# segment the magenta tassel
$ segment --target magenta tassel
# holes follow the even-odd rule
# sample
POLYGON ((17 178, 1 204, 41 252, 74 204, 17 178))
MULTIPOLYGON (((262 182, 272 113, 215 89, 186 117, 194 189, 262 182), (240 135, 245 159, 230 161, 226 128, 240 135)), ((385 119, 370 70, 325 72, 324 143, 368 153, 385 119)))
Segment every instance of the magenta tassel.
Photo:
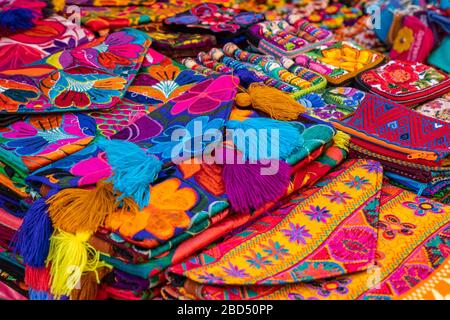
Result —
POLYGON ((232 208, 237 212, 244 213, 248 213, 261 208, 265 205, 282 197, 286 192, 290 182, 291 167, 285 162, 281 160, 272 160, 272 166, 278 170, 273 170, 272 174, 261 174, 265 169, 271 166, 261 162, 253 163, 246 162, 242 164, 237 163, 233 164, 224 164, 222 176, 224 181, 226 193, 232 208))

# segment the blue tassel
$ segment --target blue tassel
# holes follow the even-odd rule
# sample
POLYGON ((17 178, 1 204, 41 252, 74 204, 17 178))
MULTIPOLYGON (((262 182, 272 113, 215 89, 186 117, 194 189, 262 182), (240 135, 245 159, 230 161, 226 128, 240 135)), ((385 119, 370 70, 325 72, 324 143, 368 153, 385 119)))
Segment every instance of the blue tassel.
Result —
POLYGON ((160 160, 153 156, 149 156, 139 147, 135 144, 131 142, 120 140, 112 140, 102 139, 98 141, 99 145, 106 153, 108 162, 111 166, 113 171, 113 175, 110 179, 113 183, 115 190, 122 192, 118 200, 126 198, 132 198, 141 209, 148 205, 150 200, 150 186, 156 179, 162 168, 163 164, 160 160))
POLYGON ((28 293, 29 295, 29 300, 53 300, 51 294, 45 291, 38 291, 30 288, 28 293))
POLYGON ((267 118, 251 118, 243 121, 232 120, 228 121, 226 127, 234 130, 232 138, 237 149, 243 153, 245 159, 255 160, 268 159, 286 160, 290 156, 299 150, 304 145, 304 139, 302 134, 305 129, 301 123, 280 121, 267 118), (278 129, 278 137, 272 134, 271 129, 278 129), (251 138, 249 129, 253 129, 256 135, 251 138), (245 132, 243 135, 236 129, 241 129, 245 132), (261 129, 267 130, 265 135, 261 129), (279 149, 277 155, 274 149, 279 149), (278 142, 272 140, 278 138, 278 142))
POLYGON ((251 83, 258 82, 262 82, 262 80, 252 71, 243 68, 239 68, 241 69, 235 70, 234 75, 238 76, 240 80, 240 83, 243 87, 248 88, 248 87, 251 83))
POLYGON ((34 14, 32 10, 25 8, 16 8, 0 11, 0 33, 4 34, 13 33, 18 31, 30 29, 35 26, 33 21, 34 17, 34 14))
POLYGON ((49 251, 50 243, 50 238, 53 232, 52 224, 47 212, 48 208, 44 199, 40 198, 33 203, 29 208, 23 220, 23 222, 16 235, 13 242, 15 252, 19 253, 23 258, 24 263, 33 267, 45 267, 45 262, 49 251))

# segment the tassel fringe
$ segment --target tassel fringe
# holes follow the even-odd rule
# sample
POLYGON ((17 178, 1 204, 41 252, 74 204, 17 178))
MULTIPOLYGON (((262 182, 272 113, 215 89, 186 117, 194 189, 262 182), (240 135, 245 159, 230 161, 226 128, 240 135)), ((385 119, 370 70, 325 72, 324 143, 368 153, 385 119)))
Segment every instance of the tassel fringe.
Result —
POLYGON ((253 82, 248 89, 248 93, 239 93, 236 97, 236 104, 241 107, 247 107, 252 105, 254 109, 259 110, 269 115, 271 118, 279 120, 296 120, 300 114, 305 112, 306 108, 290 96, 287 94, 277 89, 270 87, 258 82, 253 82))
POLYGON ((102 224, 107 215, 113 213, 118 207, 118 203, 115 199, 115 196, 112 185, 103 181, 99 181, 96 188, 90 190, 77 188, 70 188, 62 190, 47 200, 49 214, 54 226, 64 231, 73 233, 82 232, 95 232, 102 224))
POLYGON ((351 139, 350 135, 347 134, 339 130, 337 130, 337 131, 333 138, 333 141, 336 146, 348 152, 349 148, 350 139, 351 139))
POLYGON ((58 229, 53 235, 50 242, 50 249, 47 264, 52 266, 50 267, 51 293, 57 298, 64 296, 69 296, 71 292, 79 283, 83 272, 88 271, 95 270, 99 263, 100 254, 87 242, 92 234, 88 232, 80 232, 75 235, 58 229))

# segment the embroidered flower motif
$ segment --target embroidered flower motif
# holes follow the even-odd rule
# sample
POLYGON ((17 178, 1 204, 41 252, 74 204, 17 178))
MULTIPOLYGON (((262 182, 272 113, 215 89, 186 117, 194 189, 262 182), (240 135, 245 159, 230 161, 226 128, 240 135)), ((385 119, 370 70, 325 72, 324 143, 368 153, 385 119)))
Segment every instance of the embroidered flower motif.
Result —
POLYGON ((318 294, 324 297, 327 297, 334 292, 335 292, 341 295, 347 294, 349 290, 348 291, 347 285, 351 283, 353 281, 352 280, 348 278, 343 279, 314 281, 309 283, 308 284, 311 288, 316 289, 318 294))
POLYGON ((326 207, 321 208, 320 206, 310 206, 310 210, 305 210, 303 211, 306 215, 310 217, 310 220, 316 220, 317 222, 321 222, 326 223, 326 219, 331 217, 330 211, 326 209, 326 207))
POLYGON ((306 228, 306 226, 300 226, 299 224, 295 224, 291 222, 289 225, 291 229, 285 229, 281 230, 284 235, 288 237, 290 242, 295 242, 298 244, 306 244, 306 239, 304 238, 311 238, 312 236, 306 228))
POLYGON ((147 71, 138 74, 135 79, 127 90, 125 97, 126 98, 134 102, 145 104, 161 104, 181 95, 194 84, 206 78, 204 76, 196 74, 193 70, 182 70, 177 66, 172 64, 168 64, 161 63, 161 64, 148 67, 147 71))
MULTIPOLYGON (((402 84, 406 86, 410 83, 419 80, 419 76, 417 72, 414 71, 413 67, 409 64, 404 63, 400 64, 392 63, 384 68, 383 73, 384 77, 388 83, 402 84)), ((407 88, 409 87, 404 87, 407 88)))
POLYGON ((406 27, 402 27, 398 32, 397 35, 393 44, 393 49, 399 53, 405 52, 405 51, 409 50, 414 40, 414 38, 413 31, 409 28, 405 26, 406 27))
POLYGON ((341 192, 336 190, 332 190, 329 194, 324 194, 324 196, 328 198, 332 202, 334 202, 338 204, 344 204, 348 203, 345 201, 353 199, 351 198, 353 197, 349 196, 346 192, 341 192))
POLYGON ((329 249, 332 256, 339 261, 347 262, 349 263, 358 261, 359 262, 365 261, 366 262, 370 261, 372 255, 375 250, 377 242, 377 234, 372 229, 363 227, 344 228, 336 233, 331 240, 329 244, 329 249))
POLYGON ((282 260, 285 256, 289 255, 289 250, 285 248, 277 241, 269 240, 269 242, 267 245, 263 245, 262 247, 264 252, 265 252, 269 255, 274 257, 276 261, 277 260, 282 260))
POLYGON ((31 100, 37 98, 39 94, 38 89, 31 85, 7 79, 0 79, 0 111, 4 111, 13 112, 17 111, 20 104, 25 104, 31 100))
POLYGON ((368 162, 362 165, 362 167, 368 171, 370 173, 382 173, 383 171, 383 169, 379 162, 375 161, 368 161, 368 162))
POLYGON ((386 239, 391 240, 395 238, 399 234, 409 236, 413 234, 413 230, 416 229, 416 225, 409 223, 402 223, 399 218, 394 215, 386 215, 383 219, 376 223, 377 227, 381 228, 383 231, 383 235, 386 239))
POLYGON ((411 201, 403 202, 403 205, 406 207, 414 210, 414 214, 418 216, 424 216, 428 213, 433 213, 435 214, 444 212, 443 207, 443 205, 437 202, 435 202, 425 198, 416 196, 414 200, 415 201, 411 201))
POLYGON ((210 112, 216 109, 223 103, 234 99, 235 91, 234 89, 238 82, 234 77, 226 75, 213 79, 208 79, 192 87, 189 91, 182 95, 173 99, 174 104, 172 108, 171 113, 174 115, 178 114, 186 110, 192 114, 200 114, 210 112))
POLYGON ((251 250, 251 254, 249 255, 243 256, 250 265, 252 267, 259 269, 264 268, 273 264, 271 260, 270 261, 270 256, 263 255, 260 253, 253 250, 251 250))
POLYGON ((199 275, 199 279, 205 280, 205 281, 216 284, 220 284, 224 283, 224 282, 223 278, 207 272, 204 273, 206 274, 203 274, 199 275))
POLYGON ((76 58, 90 65, 97 67, 103 67, 109 69, 114 69, 118 66, 127 66, 131 64, 133 60, 138 58, 143 49, 141 45, 132 43, 135 38, 131 35, 124 31, 116 32, 109 35, 105 38, 99 38, 77 49, 72 50, 72 55, 76 58))
POLYGON ((41 155, 47 155, 67 145, 77 143, 81 143, 85 138, 93 139, 95 132, 95 123, 93 119, 83 114, 76 115, 72 114, 67 114, 63 116, 60 115, 40 117, 40 116, 31 117, 28 121, 22 121, 16 122, 10 126, 11 131, 4 133, 2 137, 14 139, 6 142, 6 146, 14 149, 17 154, 22 156, 41 155))
POLYGON ((108 216, 105 223, 107 227, 113 230, 119 230, 121 235, 132 238, 135 240, 142 240, 151 236, 155 237, 162 240, 167 240, 173 237, 176 228, 187 228, 190 223, 190 219, 186 212, 194 207, 197 202, 198 196, 194 190, 186 187, 180 188, 181 182, 178 178, 172 178, 164 181, 151 187, 151 196, 149 205, 136 214, 125 211, 118 211, 108 216))
POLYGON ((365 190, 366 186, 369 184, 369 180, 365 178, 358 176, 354 176, 352 179, 344 181, 344 184, 348 186, 357 190, 365 190))
POLYGON ((52 74, 41 81, 40 86, 43 92, 56 107, 63 108, 68 108, 73 106, 79 108, 88 108, 91 104, 102 105, 107 105, 119 100, 126 83, 125 79, 119 77, 115 77, 107 74, 93 73, 77 73, 80 72, 87 72, 89 71, 78 69, 66 71, 60 71, 52 74))
POLYGON ((230 261, 229 264, 229 268, 223 266, 222 268, 226 273, 228 275, 232 277, 245 278, 251 276, 244 270, 246 269, 239 269, 238 266, 233 265, 230 261))

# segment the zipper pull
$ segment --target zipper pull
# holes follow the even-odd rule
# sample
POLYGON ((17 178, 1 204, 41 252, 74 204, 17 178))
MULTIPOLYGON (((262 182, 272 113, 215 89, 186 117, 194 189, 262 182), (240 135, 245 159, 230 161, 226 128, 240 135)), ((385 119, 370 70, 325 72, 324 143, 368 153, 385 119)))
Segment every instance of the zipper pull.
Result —
POLYGON ((431 160, 435 160, 438 158, 437 154, 430 152, 415 152, 408 154, 407 158, 410 159, 420 159, 431 160))

